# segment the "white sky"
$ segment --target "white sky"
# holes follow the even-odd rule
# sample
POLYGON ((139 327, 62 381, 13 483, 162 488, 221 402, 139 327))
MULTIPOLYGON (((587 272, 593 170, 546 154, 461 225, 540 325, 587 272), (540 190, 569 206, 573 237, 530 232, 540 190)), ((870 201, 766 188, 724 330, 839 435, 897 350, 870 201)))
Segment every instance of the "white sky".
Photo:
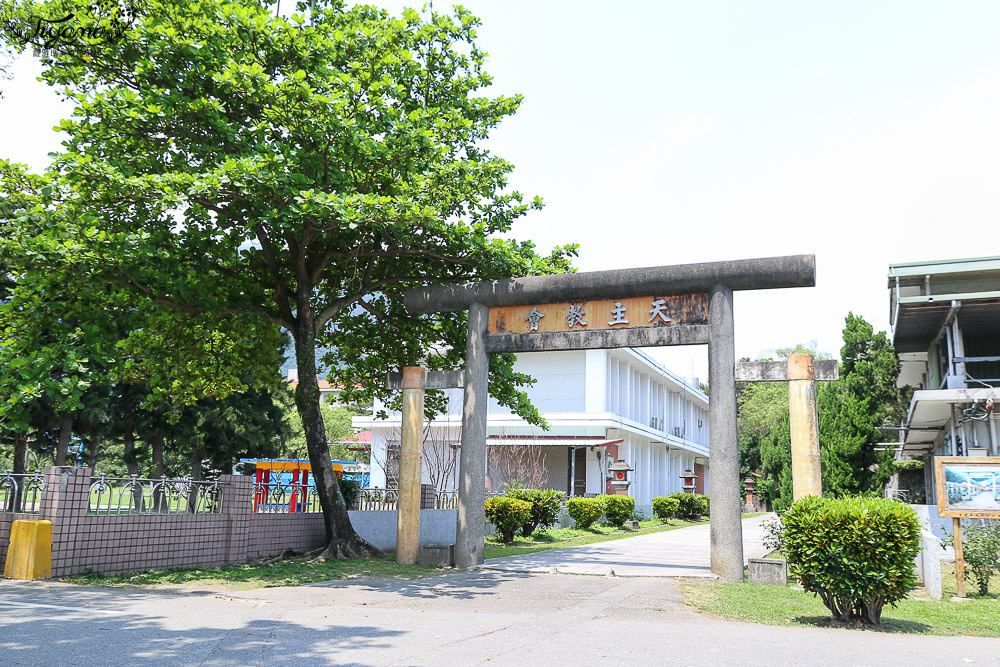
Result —
MULTIPOLYGON (((817 287, 736 294, 736 356, 756 357, 779 347, 815 342, 819 350, 838 357, 844 316, 853 310, 881 329, 888 329, 887 266, 893 262, 999 255, 996 215, 1000 153, 1000 2, 624 2, 467 1, 462 3, 483 20, 478 42, 490 55, 488 70, 495 78, 492 91, 526 96, 521 110, 494 133, 490 148, 517 166, 512 184, 527 196, 541 195, 548 205, 516 225, 514 237, 533 239, 542 251, 556 243, 579 242, 581 271, 805 253, 817 255, 817 287)), ((18 63, 16 80, 0 82, 6 96, 0 102, 0 155, 42 169, 60 139, 50 128, 70 112, 51 91, 34 81, 38 66, 29 55, 18 63)), ((705 347, 651 350, 680 374, 707 377, 705 347)), ((408 3, 384 3, 394 11, 408 3)))

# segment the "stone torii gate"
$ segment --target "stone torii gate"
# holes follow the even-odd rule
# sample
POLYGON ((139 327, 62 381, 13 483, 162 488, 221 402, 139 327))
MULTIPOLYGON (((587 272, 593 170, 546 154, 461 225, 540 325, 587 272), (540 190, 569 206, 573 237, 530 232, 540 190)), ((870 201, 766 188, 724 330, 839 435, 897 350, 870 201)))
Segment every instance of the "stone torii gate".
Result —
POLYGON ((484 562, 487 392, 489 353, 701 344, 708 344, 710 397, 709 416, 710 463, 712 472, 711 570, 726 581, 743 581, 743 560, 736 414, 733 291, 815 286, 815 256, 803 255, 705 263, 530 277, 456 285, 439 285, 408 289, 403 298, 407 310, 415 314, 468 310, 456 547, 456 567, 467 568, 484 562))

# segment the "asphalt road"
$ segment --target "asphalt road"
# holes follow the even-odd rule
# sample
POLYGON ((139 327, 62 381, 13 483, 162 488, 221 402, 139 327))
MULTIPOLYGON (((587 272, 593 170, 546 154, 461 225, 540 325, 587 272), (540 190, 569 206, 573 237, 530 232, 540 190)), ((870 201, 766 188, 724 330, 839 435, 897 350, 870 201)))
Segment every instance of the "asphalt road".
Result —
MULTIPOLYGON (((360 580, 239 592, 216 590, 163 590, 84 588, 56 582, 0 581, 0 665, 411 665, 444 666, 476 665, 769 665, 1000 665, 1000 640, 970 637, 934 637, 806 627, 774 627, 724 621, 687 608, 668 577, 561 574, 485 570, 456 572, 417 581, 360 580)), ((665 561, 677 561, 689 551, 698 552, 707 536, 691 528, 664 533, 655 543, 640 537, 609 543, 603 551, 585 547, 550 552, 545 566, 559 571, 598 567, 626 572, 630 558, 640 562, 656 550, 665 561)))
POLYGON ((722 621, 685 608, 668 578, 518 574, 480 571, 458 573, 412 582, 360 581, 225 594, 211 591, 157 592, 83 588, 57 583, 3 581, 0 585, 0 665, 462 665, 493 664, 502 665, 939 665, 1000 664, 1000 640, 965 637, 930 637, 816 628, 771 627, 722 621))

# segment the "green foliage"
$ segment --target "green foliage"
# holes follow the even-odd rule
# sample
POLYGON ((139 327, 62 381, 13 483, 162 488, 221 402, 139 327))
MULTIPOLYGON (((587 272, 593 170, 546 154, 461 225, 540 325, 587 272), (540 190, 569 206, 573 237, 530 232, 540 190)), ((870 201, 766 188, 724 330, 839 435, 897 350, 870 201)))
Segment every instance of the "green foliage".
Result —
POLYGON ((603 494, 596 497, 603 505, 604 513, 605 517, 609 523, 617 527, 623 526, 624 522, 630 520, 635 509, 635 499, 629 496, 614 494, 603 494))
POLYGON ((569 499, 567 503, 567 510, 569 515, 574 521, 577 527, 587 529, 604 515, 604 504, 599 498, 583 498, 575 497, 569 499))
POLYGON ((692 493, 685 493, 681 492, 672 494, 667 497, 677 501, 679 507, 675 514, 680 517, 697 520, 702 514, 708 515, 708 496, 692 493))
POLYGON ((560 508, 565 495, 564 492, 548 489, 527 489, 516 486, 508 486, 505 491, 505 496, 517 499, 531 503, 531 519, 521 526, 521 534, 527 538, 540 528, 543 532, 554 525, 558 518, 560 508))
POLYGON ((531 520, 532 506, 530 502, 507 496, 497 496, 489 498, 485 501, 485 511, 486 519, 495 526, 501 538, 504 543, 512 542, 518 530, 531 520))
MULTIPOLYGON (((898 424, 905 406, 901 392, 895 385, 899 364, 890 341, 884 332, 875 333, 872 326, 862 318, 849 313, 845 320, 839 381, 817 383, 817 405, 824 495, 858 494, 871 491, 880 492, 893 471, 891 452, 875 450, 874 445, 883 439, 878 427, 898 424)), ((765 478, 758 483, 757 490, 779 513, 791 505, 793 496, 787 383, 748 383, 740 386, 738 399, 740 463, 741 469, 760 472, 765 478)), ((811 353, 801 345, 792 350, 779 350, 783 354, 792 352, 811 353)))
POLYGON ((354 480, 349 480, 338 476, 338 484, 345 503, 348 508, 354 505, 360 492, 360 483, 354 480))
MULTIPOLYGON (((962 521, 962 543, 963 559, 967 569, 976 584, 980 596, 989 596, 989 582, 993 574, 1000 574, 1000 522, 994 522, 984 525, 967 519, 962 521)), ((954 535, 948 535, 941 544, 954 546, 954 535)))
POLYGON ((795 502, 782 517, 785 550, 790 571, 806 590, 818 594, 837 621, 858 620, 875 626, 880 622, 883 605, 893 605, 908 594, 917 582, 913 561, 920 548, 919 539, 920 529, 918 517, 909 506, 892 500, 865 497, 821 498, 810 496, 795 502))
POLYGON ((675 498, 669 497, 656 497, 652 499, 652 507, 654 515, 658 519, 662 521, 667 521, 675 516, 679 512, 680 506, 680 501, 675 498))
POLYGON ((925 467, 925 461, 914 459, 909 459, 907 460, 893 460, 891 464, 893 471, 898 472, 922 471, 925 467))
MULTIPOLYGON (((296 396, 319 494, 337 493, 326 478, 330 460, 315 380, 315 346, 334 349, 328 380, 345 387, 346 402, 367 403, 375 396, 392 401, 384 380, 385 369, 415 365, 433 345, 442 355, 427 358, 432 370, 460 368, 465 345, 466 313, 417 315, 404 308, 402 294, 411 286, 566 272, 577 247, 560 247, 545 255, 507 236, 516 220, 542 205, 507 187, 512 164, 490 153, 486 145, 491 130, 520 107, 521 97, 484 96, 492 81, 485 69, 486 55, 475 43, 478 20, 459 6, 451 13, 404 11, 398 18, 376 7, 321 0, 310 3, 310 20, 280 16, 267 2, 143 0, 141 13, 122 40, 82 40, 43 59, 43 79, 76 105, 72 117, 59 124, 66 137, 41 188, 22 206, 23 218, 39 222, 0 244, 0 256, 23 267, 64 267, 81 281, 119 286, 153 302, 196 317, 206 326, 239 322, 238 329, 271 341, 282 327, 292 335, 301 382, 296 396)), ((532 379, 513 370, 513 354, 490 357, 490 395, 532 423, 543 423, 523 389, 532 379)), ((34 6, 40 15, 63 16, 91 4, 82 0, 50 0, 34 6)), ((334 536, 336 522, 327 517, 327 534, 342 547, 330 553, 355 553, 361 542, 354 534, 334 536)), ((220 372, 249 351, 237 342, 221 346, 220 372)), ((154 336, 144 336, 140 346, 157 349, 154 336)), ((4 191, 19 185, 2 174, 4 191)), ((427 406, 440 409, 441 401, 430 396, 427 406)), ((159 321, 170 332, 177 322, 159 321)))

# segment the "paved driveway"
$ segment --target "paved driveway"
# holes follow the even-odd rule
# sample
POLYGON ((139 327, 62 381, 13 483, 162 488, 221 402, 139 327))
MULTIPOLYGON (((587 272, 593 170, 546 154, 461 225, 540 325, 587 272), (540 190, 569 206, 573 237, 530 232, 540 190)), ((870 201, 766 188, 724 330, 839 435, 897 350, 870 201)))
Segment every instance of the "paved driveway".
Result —
MULTIPOLYGON (((613 541, 523 555, 489 559, 484 565, 484 569, 517 572, 603 575, 612 575, 625 577, 713 577, 710 568, 710 527, 706 524, 613 541)), ((768 551, 762 544, 762 525, 767 515, 743 520, 744 559, 763 557, 768 551)))

